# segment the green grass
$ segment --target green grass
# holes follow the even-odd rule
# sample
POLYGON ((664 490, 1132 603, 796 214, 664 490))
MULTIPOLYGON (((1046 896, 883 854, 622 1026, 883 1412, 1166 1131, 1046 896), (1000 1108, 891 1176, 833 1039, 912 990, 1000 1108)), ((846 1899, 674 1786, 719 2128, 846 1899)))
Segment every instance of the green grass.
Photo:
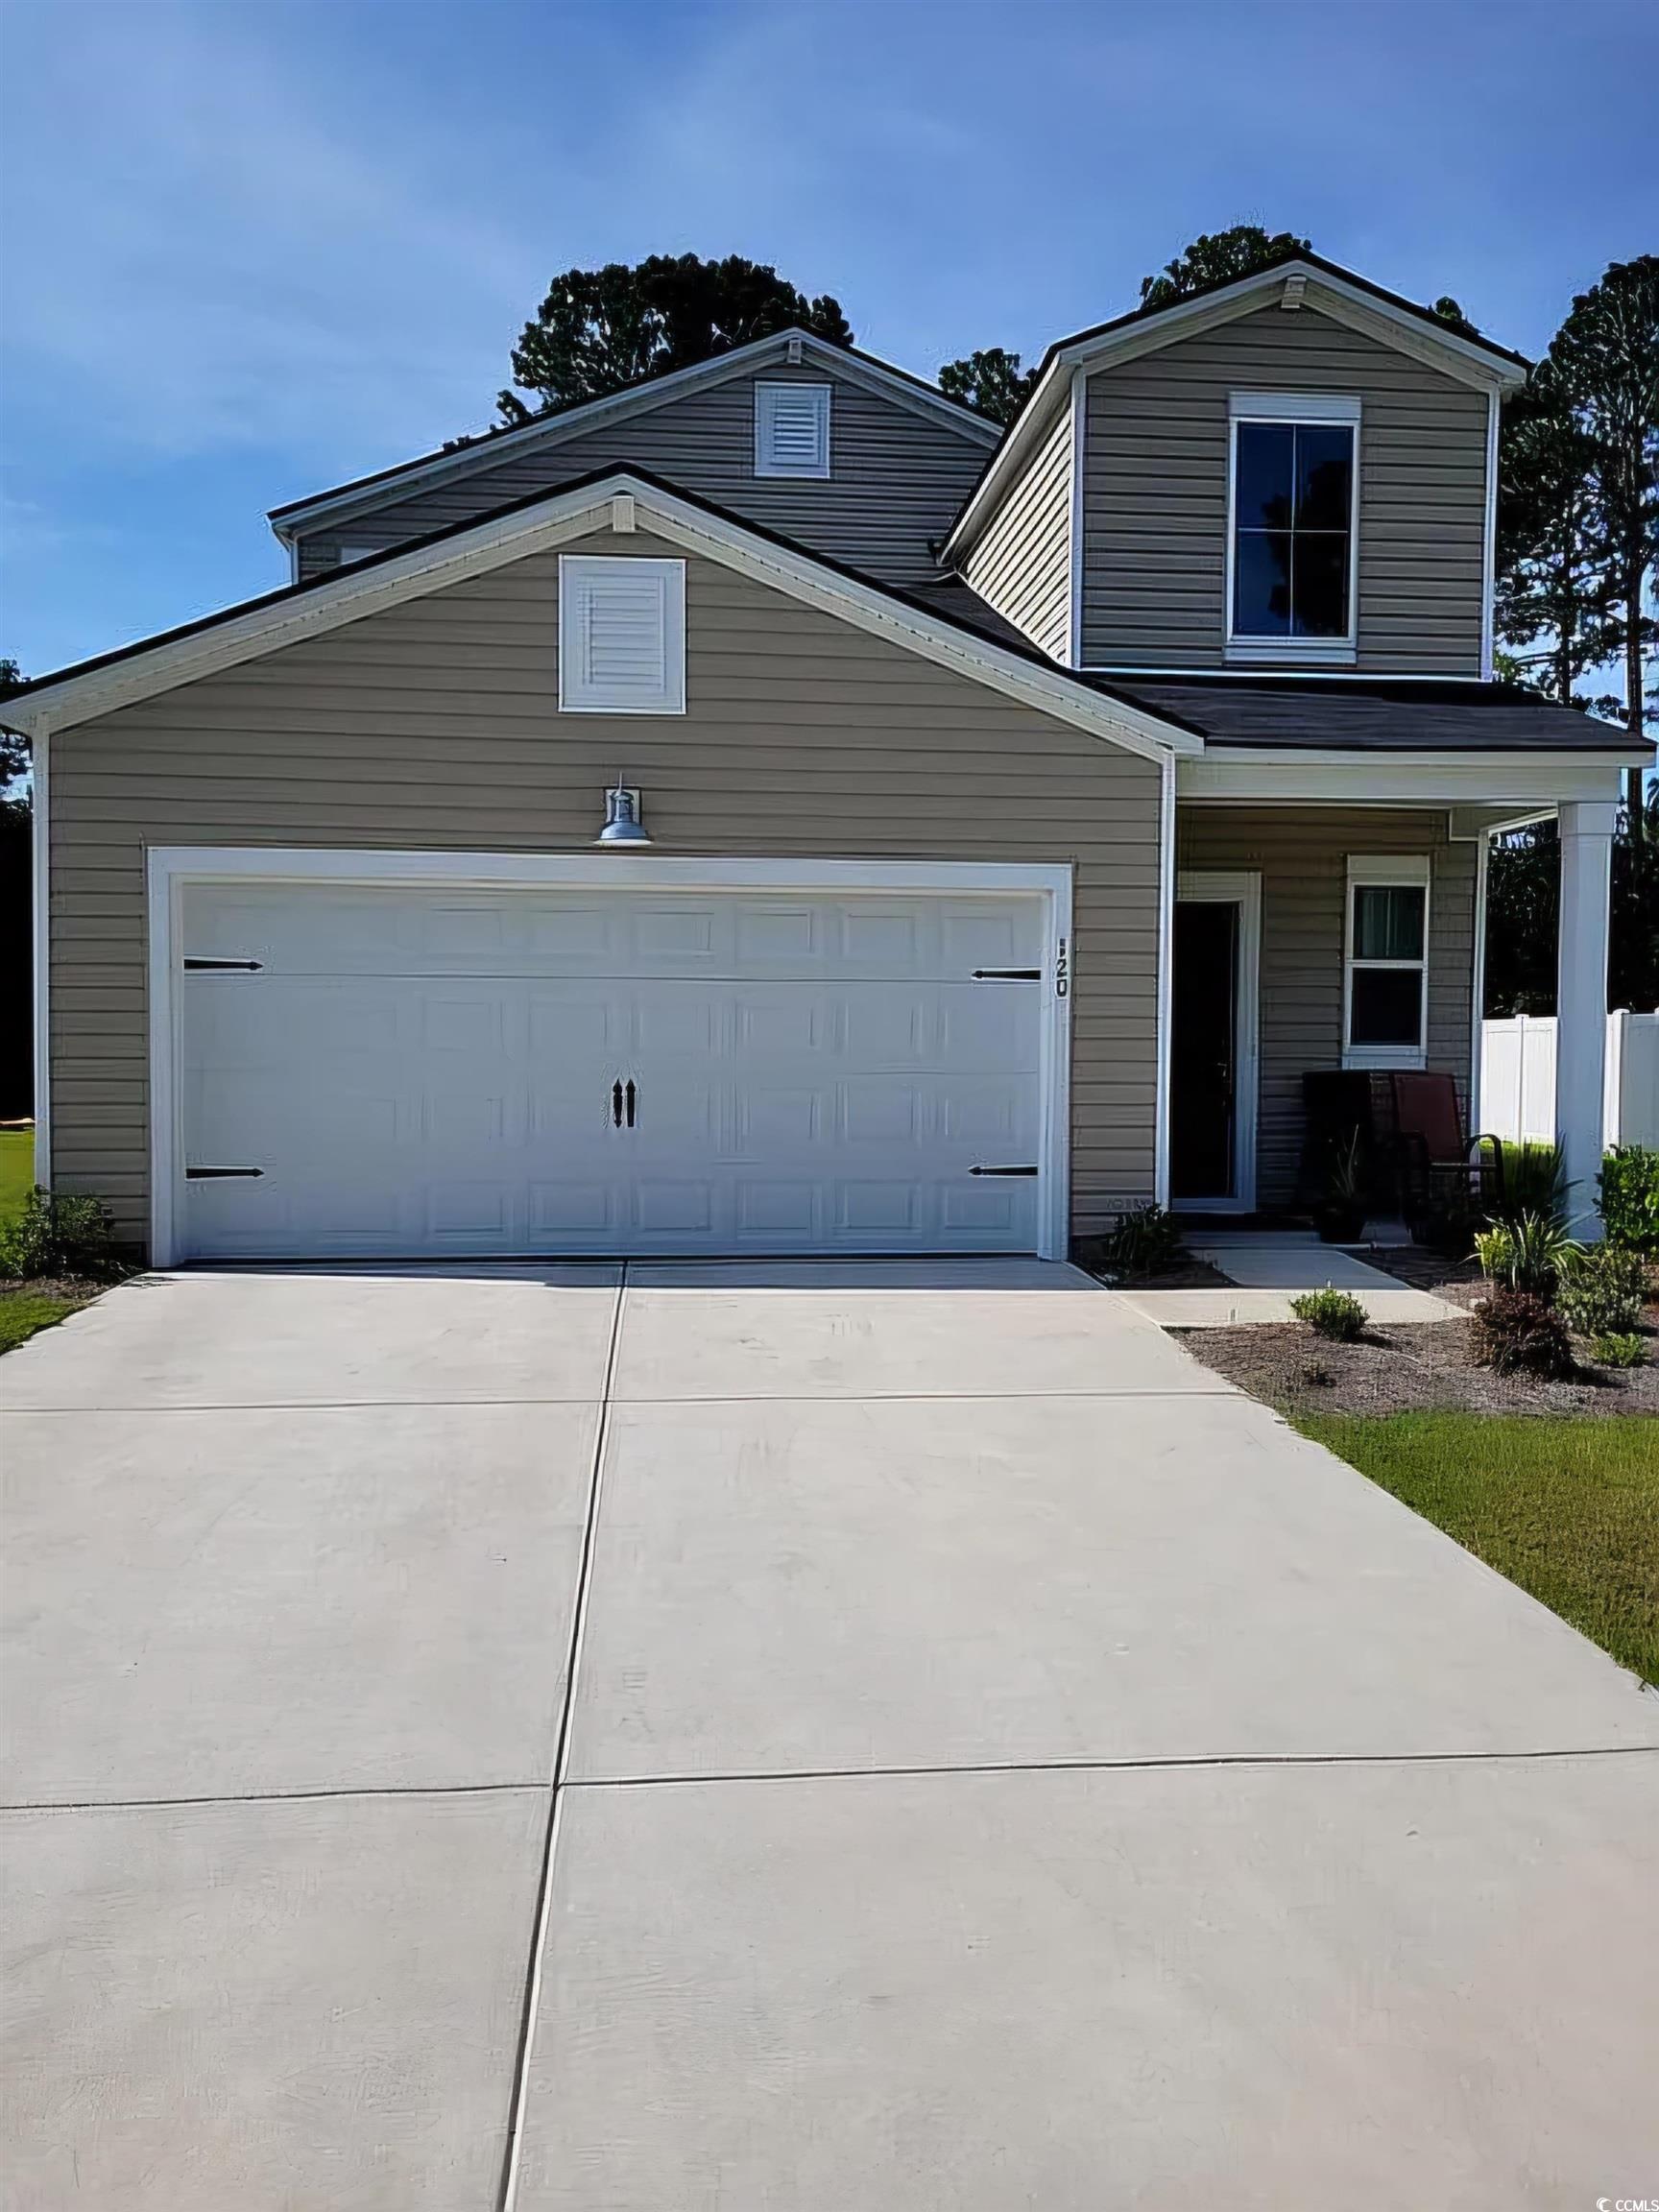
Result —
POLYGON ((0 1355, 11 1351, 36 1334, 60 1322, 87 1303, 84 1299, 56 1297, 25 1291, 0 1293, 0 1355))
POLYGON ((1379 1417, 1326 1415, 1301 1417, 1295 1424, 1527 1591, 1650 1683, 1659 1684, 1659 1417, 1505 1418, 1456 1412, 1416 1412, 1379 1417))
POLYGON ((32 1129, 0 1131, 0 1220, 11 1219, 20 1213, 34 1183, 34 1133, 32 1129))

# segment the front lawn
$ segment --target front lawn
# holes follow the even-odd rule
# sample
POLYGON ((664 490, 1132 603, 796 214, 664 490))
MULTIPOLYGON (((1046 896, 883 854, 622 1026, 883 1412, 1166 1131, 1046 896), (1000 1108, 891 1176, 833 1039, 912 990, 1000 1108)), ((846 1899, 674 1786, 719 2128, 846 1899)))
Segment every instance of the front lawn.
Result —
POLYGON ((1647 1681, 1659 1685, 1659 1416, 1555 1418, 1429 1411, 1378 1416, 1297 1413, 1296 1425, 1548 1606, 1647 1681))
POLYGON ((90 1302, 84 1296, 60 1296, 44 1294, 28 1287, 7 1288, 0 1286, 0 1354, 10 1351, 38 1333, 59 1323, 90 1302))
POLYGON ((0 1221, 12 1219, 21 1213, 34 1182, 34 1133, 32 1129, 9 1129, 0 1131, 0 1221))
MULTIPOLYGON (((101 1281, 72 1277, 43 1286, 40 1283, 0 1281, 0 1355, 10 1351, 86 1306, 106 1285, 101 1281)), ((0 1130, 0 1223, 19 1216, 34 1186, 34 1131, 28 1128, 0 1130)))

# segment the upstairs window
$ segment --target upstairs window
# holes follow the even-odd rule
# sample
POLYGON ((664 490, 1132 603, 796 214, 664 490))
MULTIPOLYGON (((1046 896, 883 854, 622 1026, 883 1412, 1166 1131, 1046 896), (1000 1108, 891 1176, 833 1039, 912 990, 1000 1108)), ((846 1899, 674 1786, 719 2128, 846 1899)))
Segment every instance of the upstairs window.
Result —
POLYGON ((660 714, 682 714, 685 708, 685 562, 678 559, 562 556, 560 562, 559 704, 564 711, 660 714))
POLYGON ((830 386, 826 383, 756 381, 755 390, 755 464, 757 476, 828 479, 830 474, 830 386))
POLYGON ((1348 863, 1343 1054, 1344 1065, 1351 1068, 1421 1068, 1425 1064, 1427 1042, 1427 984, 1430 870, 1426 856, 1383 857, 1351 855, 1348 863))
POLYGON ((1232 403, 1231 507, 1228 647, 1234 657, 1294 660, 1353 660, 1355 639, 1358 401, 1322 397, 1235 395, 1232 403))

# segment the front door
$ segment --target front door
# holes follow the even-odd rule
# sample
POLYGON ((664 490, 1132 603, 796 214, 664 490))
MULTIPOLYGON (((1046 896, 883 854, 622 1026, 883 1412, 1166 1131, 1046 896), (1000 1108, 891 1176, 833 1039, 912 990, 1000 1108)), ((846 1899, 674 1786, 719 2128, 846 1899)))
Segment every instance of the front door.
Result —
POLYGON ((1240 902, 1230 899, 1179 899, 1175 910, 1171 1085, 1171 1188, 1176 1202, 1236 1201, 1238 1197, 1238 1014, 1241 927, 1240 902))

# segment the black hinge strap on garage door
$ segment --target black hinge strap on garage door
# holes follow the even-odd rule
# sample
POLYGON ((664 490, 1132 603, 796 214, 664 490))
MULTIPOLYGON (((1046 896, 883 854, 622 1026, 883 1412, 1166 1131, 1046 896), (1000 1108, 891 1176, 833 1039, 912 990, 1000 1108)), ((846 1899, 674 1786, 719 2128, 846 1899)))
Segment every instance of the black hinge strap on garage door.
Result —
POLYGON ((1038 1165, 1021 1165, 1017 1166, 974 1166, 969 1170, 970 1175, 1005 1178, 1036 1178, 1040 1172, 1038 1165))
POLYGON ((1018 981, 1041 981, 1043 972, 1038 968, 1026 969, 976 969, 971 973, 974 980, 1018 981))
POLYGON ((262 1177, 264 1171, 256 1166, 185 1166, 185 1180, 195 1181, 202 1180, 254 1179, 262 1177))
POLYGON ((181 964, 186 971, 211 971, 218 972, 232 971, 252 973, 261 971, 263 964, 253 959, 210 957, 206 956, 185 956, 181 964))

